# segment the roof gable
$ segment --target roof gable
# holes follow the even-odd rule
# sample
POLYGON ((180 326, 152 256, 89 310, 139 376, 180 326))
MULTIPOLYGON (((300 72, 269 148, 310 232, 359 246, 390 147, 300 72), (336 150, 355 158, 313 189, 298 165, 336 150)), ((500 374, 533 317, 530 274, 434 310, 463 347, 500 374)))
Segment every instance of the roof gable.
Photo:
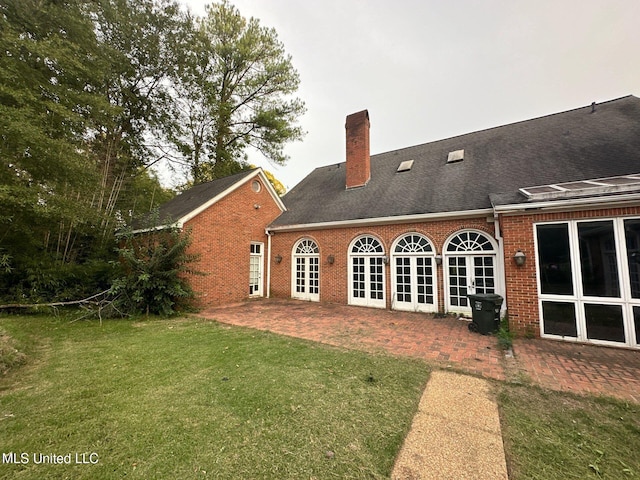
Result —
POLYGON ((176 196, 171 200, 160 206, 159 211, 159 222, 162 227, 173 225, 181 227, 187 222, 225 197, 238 188, 257 177, 261 179, 263 187, 267 189, 277 206, 284 212, 286 207, 275 191, 261 168, 257 168, 197 185, 176 196))
POLYGON ((345 190, 345 163, 317 168, 283 198, 287 211, 274 221, 272 227, 406 216, 477 211, 492 208, 491 194, 504 194, 518 201, 528 200, 519 190, 524 187, 640 173, 640 99, 629 95, 619 99, 520 122, 371 156, 371 181, 363 188, 345 190), (399 164, 413 159, 411 170, 398 172, 399 164), (450 153, 464 150, 452 163, 450 153))

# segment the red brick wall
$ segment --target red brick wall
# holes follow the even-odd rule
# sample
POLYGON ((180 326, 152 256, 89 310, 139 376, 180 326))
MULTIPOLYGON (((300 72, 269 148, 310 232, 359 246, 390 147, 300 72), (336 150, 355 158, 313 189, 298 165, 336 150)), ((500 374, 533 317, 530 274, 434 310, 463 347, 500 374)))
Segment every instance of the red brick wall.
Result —
POLYGON ((540 326, 537 293, 536 264, 536 255, 534 241, 534 223, 580 219, 640 215, 640 207, 630 207, 613 209, 591 210, 575 212, 530 214, 514 216, 500 216, 500 223, 504 240, 506 288, 506 300, 508 305, 510 328, 518 334, 540 336, 540 326), (516 267, 513 256, 517 250, 521 250, 527 255, 526 264, 522 267, 516 267))
MULTIPOLYGON (((272 239, 272 258, 279 254, 283 259, 281 263, 272 262, 271 295, 278 297, 291 297, 292 248, 300 238, 311 238, 318 244, 320 252, 320 301, 343 304, 347 304, 349 296, 348 280, 349 276, 348 261, 348 251, 350 243, 357 237, 364 234, 374 235, 382 241, 386 255, 390 255, 390 250, 394 241, 401 235, 412 232, 422 233, 432 241, 438 253, 442 253, 443 244, 450 235, 461 229, 479 229, 493 237, 495 227, 483 217, 478 219, 452 220, 369 227, 358 227, 340 228, 303 232, 276 232, 272 239), (329 264, 326 258, 332 254, 335 258, 334 264, 329 264)), ((438 305, 442 311, 444 303, 443 276, 442 266, 437 267, 439 301, 438 305)), ((391 307, 391 270, 387 265, 385 273, 387 309, 391 307)))
MULTIPOLYGON (((185 227, 192 229, 192 240, 191 251, 200 254, 200 259, 195 268, 207 274, 203 276, 195 275, 190 278, 192 286, 199 296, 199 302, 202 307, 236 302, 249 297, 249 268, 250 246, 252 242, 263 242, 263 289, 266 296, 266 288, 268 243, 264 228, 282 213, 264 185, 258 193, 254 192, 251 187, 253 180, 250 180, 206 210, 186 223, 185 227), (261 206, 257 210, 254 205, 261 206)), ((262 184, 262 179, 257 178, 262 184)))

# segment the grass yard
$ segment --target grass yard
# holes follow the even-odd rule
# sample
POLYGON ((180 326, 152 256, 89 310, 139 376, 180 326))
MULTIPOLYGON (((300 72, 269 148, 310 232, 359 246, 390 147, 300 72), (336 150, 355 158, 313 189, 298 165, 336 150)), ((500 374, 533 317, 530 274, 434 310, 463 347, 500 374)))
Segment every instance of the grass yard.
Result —
POLYGON ((640 405, 602 397, 580 396, 568 393, 546 391, 533 386, 501 385, 499 399, 503 438, 511 480, 535 479, 540 480, 595 479, 640 479, 640 405))
POLYGON ((69 318, 0 316, 0 328, 27 357, 26 365, 18 366, 0 380, 0 478, 23 479, 71 478, 76 479, 186 479, 190 478, 259 479, 387 478, 396 456, 410 425, 429 373, 424 362, 341 350, 261 332, 229 327, 196 319, 131 321, 83 322, 70 323, 69 318), (52 455, 62 455, 59 464, 37 463, 52 455), (9 463, 12 459, 29 463, 9 463))
MULTIPOLYGON (((72 478, 109 479, 115 478, 166 479, 327 479, 388 478, 430 373, 427 364, 418 361, 337 349, 305 341, 195 319, 92 322, 70 322, 68 318, 0 316, 0 372, 10 367, 10 373, 0 377, 0 478, 23 479, 72 478), (62 464, 33 463, 42 455, 62 455, 62 464), (11 452, 28 463, 9 463, 11 452)), ((533 386, 496 383, 510 480, 621 479, 640 478, 640 405, 609 399, 546 391, 533 386)))

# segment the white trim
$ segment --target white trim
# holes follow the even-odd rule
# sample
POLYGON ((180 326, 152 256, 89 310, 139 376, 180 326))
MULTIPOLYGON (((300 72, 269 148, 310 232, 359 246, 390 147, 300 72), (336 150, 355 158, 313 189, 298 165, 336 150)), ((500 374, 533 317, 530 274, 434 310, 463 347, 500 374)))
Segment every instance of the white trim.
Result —
POLYGON ((286 211, 286 208, 268 180, 261 167, 258 167, 257 169, 229 187, 225 190, 206 202, 179 219, 179 220, 175 223, 181 227, 187 222, 213 205, 217 202, 257 176, 261 176, 260 177, 264 186, 271 195, 282 212, 286 211))
POLYGON ((264 271, 264 242, 251 242, 249 247, 256 245, 260 247, 260 253, 257 254, 250 251, 249 274, 249 285, 250 289, 252 285, 251 280, 251 258, 258 258, 258 274, 257 291, 249 294, 250 297, 262 297, 264 294, 264 277, 263 279, 264 271))
POLYGON ((295 299, 318 302, 320 295, 320 280, 321 276, 320 269, 320 256, 318 243, 314 239, 307 237, 302 237, 293 246, 291 250, 291 297, 295 299), (310 262, 306 260, 310 258, 318 258, 318 293, 312 294, 308 291, 310 287, 309 282, 310 278, 309 274, 310 270, 310 262), (297 272, 297 258, 305 258, 305 286, 307 291, 303 294, 296 292, 297 272), (296 253, 297 247, 304 241, 312 241, 318 249, 318 253, 308 254, 300 254, 296 253))
POLYGON ((624 221, 640 219, 638 216, 609 216, 604 217, 537 222, 533 224, 533 231, 536 267, 536 279, 541 337, 611 346, 632 348, 636 349, 640 348, 640 339, 636 338, 633 314, 633 307, 640 307, 640 300, 631 296, 630 275, 628 264, 624 221), (582 266, 581 262, 578 229, 579 224, 589 222, 611 222, 613 229, 619 292, 619 297, 599 297, 585 295, 582 279, 582 266), (541 289, 541 276, 537 227, 545 225, 566 225, 569 239, 569 254, 571 265, 571 275, 573 290, 573 294, 542 294, 541 289), (622 314, 624 342, 588 338, 586 329, 585 304, 620 306, 622 314), (543 302, 569 303, 574 305, 576 333, 575 337, 544 333, 543 302))
POLYGON ((493 208, 486 208, 486 209, 446 212, 406 215, 347 220, 323 222, 304 224, 286 225, 267 227, 270 232, 287 231, 317 230, 322 229, 361 226, 370 226, 409 223, 440 220, 461 218, 484 217, 490 214, 493 215, 493 208))
POLYGON ((272 234, 265 229, 265 233, 267 236, 268 245, 267 243, 267 279, 266 277, 267 282, 266 289, 266 298, 270 298, 271 278, 271 266, 272 244, 272 234))
POLYGON ((384 259, 385 255, 384 242, 376 235, 366 233, 356 236, 349 244, 347 253, 348 259, 348 303, 351 305, 356 305, 386 309, 386 271, 384 259), (367 297, 367 293, 370 293, 371 276, 370 275, 370 260, 376 258, 383 258, 382 265, 382 299, 372 299, 367 297), (365 298, 357 298, 353 296, 353 258, 365 258, 365 298), (383 252, 365 253, 359 253, 353 254, 352 251, 354 245, 360 238, 371 237, 378 241, 382 248, 383 252))
MULTIPOLYGON (((488 233, 480 229, 469 228, 458 230, 450 235, 443 244, 442 250, 443 282, 445 309, 449 312, 462 314, 466 316, 471 316, 472 312, 470 305, 466 307, 456 306, 451 305, 450 284, 450 279, 448 259, 452 257, 464 257, 467 270, 467 291, 469 288, 469 282, 474 276, 474 265, 469 259, 480 256, 488 256, 493 257, 494 281, 494 292, 505 298, 505 282, 504 263, 500 257, 500 247, 499 242, 488 233), (490 242, 493 248, 492 250, 462 251, 454 252, 447 252, 447 247, 453 238, 464 232, 472 232, 480 234, 487 238, 490 242)), ((500 311, 503 312, 506 308, 504 300, 500 311)))
POLYGON ((392 293, 391 308, 397 310, 428 312, 438 312, 438 282, 437 265, 435 260, 436 250, 432 241, 425 235, 418 232, 408 232, 398 236, 393 243, 390 250, 390 272, 392 287, 392 293), (433 304, 421 304, 417 302, 417 289, 415 265, 417 257, 428 258, 431 260, 432 275, 433 300, 433 304), (397 299, 397 275, 395 262, 396 258, 403 258, 405 257, 411 258, 410 262, 411 276, 411 294, 412 302, 399 302, 397 299), (416 235, 422 237, 427 241, 431 248, 431 252, 394 252, 400 240, 411 235, 416 235))
POLYGON ((576 207, 584 209, 585 207, 596 208, 611 208, 615 206, 629 206, 627 204, 640 202, 640 194, 624 194, 612 196, 571 199, 553 201, 533 202, 529 202, 516 204, 498 205, 494 206, 494 210, 498 213, 509 214, 536 213, 531 210, 542 210, 546 211, 553 210, 575 210, 576 207))

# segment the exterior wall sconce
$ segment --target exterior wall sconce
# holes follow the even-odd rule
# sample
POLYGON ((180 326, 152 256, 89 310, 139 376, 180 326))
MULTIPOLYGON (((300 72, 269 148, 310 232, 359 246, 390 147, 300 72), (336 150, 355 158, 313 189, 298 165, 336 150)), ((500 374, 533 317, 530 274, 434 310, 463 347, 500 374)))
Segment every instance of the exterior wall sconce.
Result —
POLYGON ((514 255, 513 259, 514 257, 515 264, 519 267, 520 267, 524 265, 526 260, 526 256, 525 253, 520 250, 518 250, 514 255))
POLYGON ((327 263, 330 264, 334 264, 335 260, 335 259, 334 255, 328 255, 327 259, 327 263))
POLYGON ((443 260, 443 258, 441 254, 437 254, 435 257, 435 261, 436 265, 441 265, 443 260))
POLYGON ((280 264, 283 258, 281 255, 277 254, 275 257, 275 260, 277 264, 280 264))
POLYGON ((384 256, 383 259, 383 263, 385 264, 389 264, 390 259, 389 256, 384 256))

